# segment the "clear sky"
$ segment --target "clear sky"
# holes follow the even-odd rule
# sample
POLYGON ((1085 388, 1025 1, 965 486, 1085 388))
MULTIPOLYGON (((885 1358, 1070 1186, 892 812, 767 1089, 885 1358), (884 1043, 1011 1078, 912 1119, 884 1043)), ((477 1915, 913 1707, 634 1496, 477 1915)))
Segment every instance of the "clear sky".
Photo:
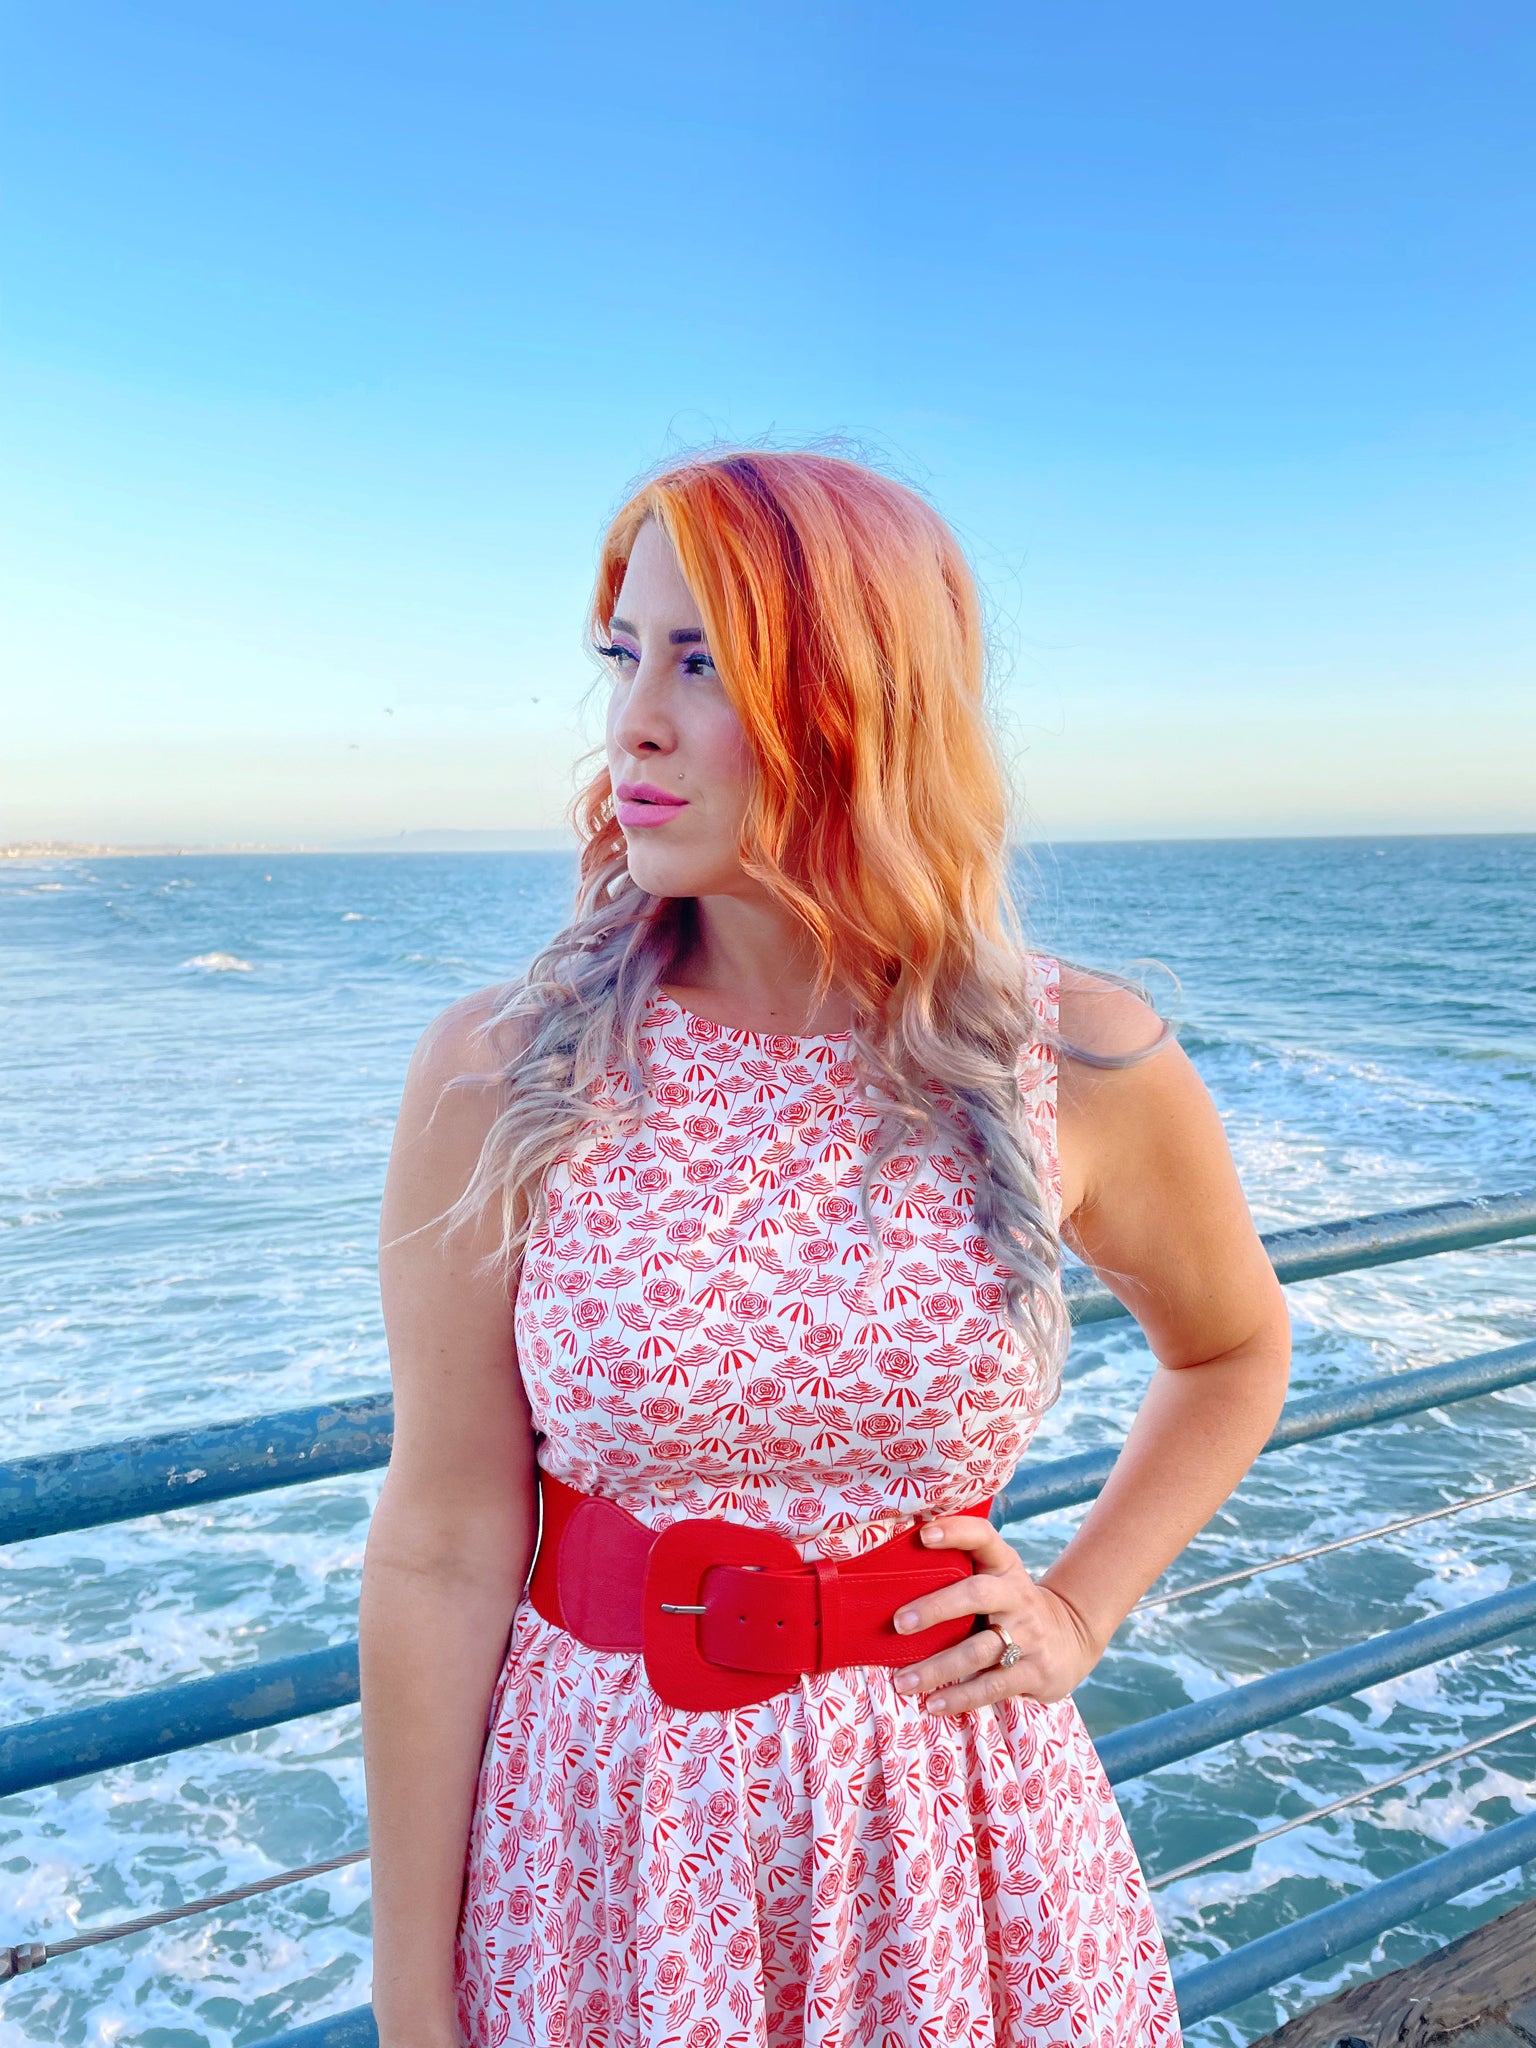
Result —
POLYGON ((558 825, 580 751, 597 743, 580 622, 598 532, 637 469, 705 438, 848 434, 928 489, 970 547, 996 613, 998 715, 1035 829, 1049 837, 1536 828, 1536 13, 1525 0, 1252 0, 1252 4, 677 4, 637 7, 288 0, 13 0, 0 19, 0 693, 0 837, 228 841, 558 825))

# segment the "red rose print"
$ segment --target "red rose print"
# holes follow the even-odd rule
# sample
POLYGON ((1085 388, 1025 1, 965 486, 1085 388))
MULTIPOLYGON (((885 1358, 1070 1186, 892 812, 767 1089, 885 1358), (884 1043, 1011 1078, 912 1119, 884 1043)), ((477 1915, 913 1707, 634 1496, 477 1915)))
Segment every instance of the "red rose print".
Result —
POLYGON ((590 1298, 574 1304, 572 1311, 572 1320, 575 1326, 580 1329, 589 1330, 596 1327, 605 1320, 607 1312, 602 1302, 590 1298))
POLYGON ((754 1960, 758 1945, 754 1935, 742 1927, 733 1933, 726 1944, 726 1959, 733 1969, 744 1970, 754 1960))

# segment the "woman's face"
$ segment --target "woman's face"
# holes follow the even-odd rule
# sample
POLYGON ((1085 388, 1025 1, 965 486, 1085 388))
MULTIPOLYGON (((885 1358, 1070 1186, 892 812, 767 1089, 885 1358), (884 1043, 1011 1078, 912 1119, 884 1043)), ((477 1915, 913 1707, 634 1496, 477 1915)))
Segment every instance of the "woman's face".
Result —
POLYGON ((747 798, 750 754, 745 734, 713 664, 697 605, 682 575, 670 543, 654 520, 645 521, 636 538, 602 649, 611 677, 606 746, 618 820, 625 833, 630 875, 639 887, 660 897, 742 894, 745 884, 736 849, 747 798), (643 801, 659 793, 673 802, 643 801))

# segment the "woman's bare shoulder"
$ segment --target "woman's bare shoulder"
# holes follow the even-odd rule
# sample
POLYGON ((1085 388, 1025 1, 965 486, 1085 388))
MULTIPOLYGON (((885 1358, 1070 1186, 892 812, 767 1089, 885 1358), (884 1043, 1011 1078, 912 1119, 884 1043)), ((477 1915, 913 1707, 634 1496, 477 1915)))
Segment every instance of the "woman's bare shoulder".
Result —
POLYGON ((525 1017, 496 1022, 517 984, 503 981, 461 996, 433 1017, 420 1035, 411 1064, 426 1079, 445 1082, 454 1075, 475 1075, 493 1079, 504 1072, 509 1058, 526 1042, 531 1025, 525 1017))
POLYGON ((1074 1053, 1087 1055, 1088 1060, 1130 1061, 1158 1046, 1167 1036, 1164 1020, 1144 997, 1110 979, 1064 963, 1060 967, 1060 1002, 1058 1026, 1064 1058, 1071 1063, 1074 1053))

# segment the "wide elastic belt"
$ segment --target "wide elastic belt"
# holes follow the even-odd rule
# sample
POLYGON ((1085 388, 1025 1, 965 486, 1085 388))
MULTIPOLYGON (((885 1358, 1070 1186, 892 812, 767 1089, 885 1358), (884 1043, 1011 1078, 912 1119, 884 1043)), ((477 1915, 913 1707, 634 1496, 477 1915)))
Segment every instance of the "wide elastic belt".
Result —
MULTIPOLYGON (((928 1552, 916 1526, 851 1560, 804 1560, 790 1539, 750 1525, 716 1518, 688 1518, 656 1532, 613 1502, 574 1490, 540 1468, 543 1525, 528 1594, 536 1612, 594 1649, 642 1654, 651 1687, 666 1704, 693 1711, 754 1704, 789 1689, 800 1676, 850 1664, 911 1664, 960 1642, 978 1625, 974 1613, 914 1633, 898 1636, 893 1617, 903 1604, 972 1575, 970 1552, 928 1552)), ((987 1517, 991 1498, 957 1512, 987 1517)))

